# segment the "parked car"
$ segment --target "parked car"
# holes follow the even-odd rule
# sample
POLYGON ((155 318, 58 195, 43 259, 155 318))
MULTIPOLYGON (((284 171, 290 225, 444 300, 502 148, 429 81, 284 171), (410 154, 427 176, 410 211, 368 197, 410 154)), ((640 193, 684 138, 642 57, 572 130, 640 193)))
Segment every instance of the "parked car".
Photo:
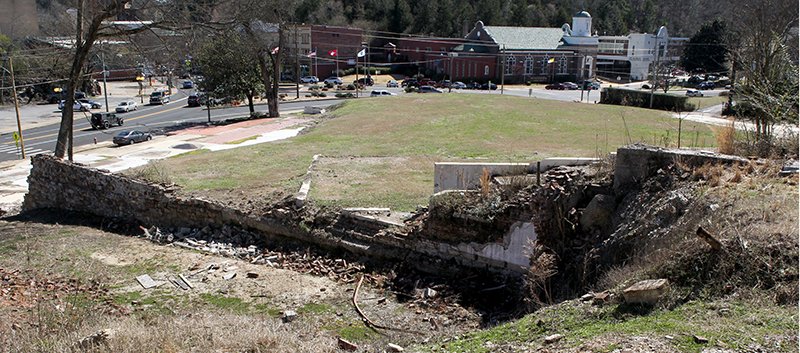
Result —
POLYGON ((449 80, 444 80, 437 82, 435 85, 436 88, 449 88, 452 84, 453 83, 449 80))
POLYGON ((194 87, 194 85, 193 81, 189 80, 184 80, 182 84, 182 88, 185 89, 190 89, 194 87))
POLYGON ((715 87, 715 83, 710 81, 704 81, 697 85, 697 89, 702 90, 710 89, 714 89, 715 87))
MULTIPOLYGON (((53 93, 47 97, 46 101, 50 104, 56 104, 65 99, 63 92, 56 92, 58 93, 53 93)), ((74 98, 77 102, 77 100, 84 99, 86 98, 86 94, 82 92, 78 91, 76 91, 74 95, 74 98)))
POLYGON ((466 89, 467 87, 468 86, 464 83, 460 81, 455 81, 457 82, 452 83, 451 88, 454 89, 466 89))
POLYGON ((314 84, 319 82, 319 79, 315 76, 305 76, 300 78, 300 83, 303 83, 307 84, 309 83, 314 84))
POLYGON ((562 85, 564 85, 565 88, 569 90, 578 90, 580 87, 576 84, 572 82, 563 82, 562 85))
POLYGON ((579 87, 580 87, 586 90, 596 90, 600 89, 600 83, 595 81, 587 80, 585 80, 578 83, 579 87))
POLYGON ((387 88, 395 88, 399 86, 398 82, 395 80, 392 79, 388 81, 386 85, 387 88))
POLYGON ((564 90, 567 88, 561 83, 553 83, 545 86, 545 89, 550 90, 564 90))
POLYGON ((424 78, 419 80, 419 85, 422 86, 435 86, 436 84, 436 82, 430 79, 424 78))
POLYGON ((93 129, 101 129, 99 128, 107 129, 114 125, 122 126, 124 122, 122 118, 117 116, 115 113, 105 112, 98 113, 93 113, 90 120, 93 129))
POLYGON ((386 90, 372 90, 370 94, 371 97, 386 96, 393 96, 397 94, 390 92, 386 90))
POLYGON ((152 104, 159 104, 163 105, 170 102, 170 97, 167 91, 161 90, 157 90, 153 92, 152 92, 150 96, 149 103, 152 104))
POLYGON ((467 84, 465 88, 468 89, 479 89, 481 88, 481 84, 473 81, 473 82, 467 84))
POLYGON ((334 85, 340 85, 344 83, 340 77, 332 76, 327 78, 324 81, 324 83, 334 85))
POLYGON ((686 91, 686 96, 691 97, 702 97, 704 96, 703 92, 702 92, 698 90, 692 90, 690 89, 686 91))
POLYGON ((98 102, 87 99, 79 99, 78 102, 89 104, 92 109, 101 109, 103 105, 98 102))
MULTIPOLYGON (((88 103, 84 103, 80 101, 75 101, 73 105, 73 111, 84 111, 84 112, 88 111, 92 109, 91 105, 88 103)), ((64 100, 63 100, 59 102, 58 110, 63 110, 65 102, 64 100)))
POLYGON ((404 87, 419 87, 420 85, 419 81, 417 79, 411 78, 403 81, 402 80, 401 86, 404 87))
POLYGON ((370 77, 362 77, 355 81, 354 83, 363 86, 370 86, 374 85, 374 80, 370 77))
POLYGON ((443 92, 431 86, 420 86, 418 89, 418 93, 441 93, 443 92))
POLYGON ((123 101, 118 104, 115 109, 115 112, 120 113, 124 112, 128 112, 132 110, 137 110, 138 108, 137 103, 133 100, 126 100, 128 101, 123 101))
POLYGON ((138 142, 148 141, 152 139, 151 133, 134 130, 135 131, 124 131, 120 132, 112 138, 113 143, 119 146, 132 144, 138 142))
POLYGON ((493 83, 488 82, 483 84, 480 87, 480 89, 485 90, 495 90, 497 89, 497 85, 493 83))
POLYGON ((205 104, 206 103, 206 99, 205 94, 198 92, 197 93, 193 93, 188 96, 187 101, 187 105, 190 107, 197 107, 205 104))

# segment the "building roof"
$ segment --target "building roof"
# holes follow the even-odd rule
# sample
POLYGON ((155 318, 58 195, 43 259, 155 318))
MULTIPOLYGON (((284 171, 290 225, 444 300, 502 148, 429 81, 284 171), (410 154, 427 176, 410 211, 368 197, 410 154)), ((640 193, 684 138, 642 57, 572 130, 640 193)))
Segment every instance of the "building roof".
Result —
POLYGON ((494 40, 501 48, 505 47, 506 50, 555 50, 560 46, 564 33, 561 28, 523 27, 491 26, 483 26, 486 33, 491 36, 494 40))

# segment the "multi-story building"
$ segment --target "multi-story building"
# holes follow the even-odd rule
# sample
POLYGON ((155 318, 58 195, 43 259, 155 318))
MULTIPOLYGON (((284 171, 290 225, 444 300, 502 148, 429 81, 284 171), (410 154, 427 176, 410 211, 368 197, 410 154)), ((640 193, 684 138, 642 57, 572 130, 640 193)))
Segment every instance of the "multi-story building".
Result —
POLYGON ((335 71, 355 67, 357 55, 364 45, 364 32, 361 28, 315 25, 310 26, 310 52, 317 52, 314 57, 309 58, 310 72, 321 79, 333 75, 335 71))
POLYGON ((662 26, 656 34, 640 33, 632 33, 626 36, 602 36, 598 37, 597 60, 597 75, 618 81, 637 80, 646 80, 652 71, 653 67, 656 63, 660 65, 668 65, 676 63, 679 59, 688 38, 670 37, 667 28, 662 26))

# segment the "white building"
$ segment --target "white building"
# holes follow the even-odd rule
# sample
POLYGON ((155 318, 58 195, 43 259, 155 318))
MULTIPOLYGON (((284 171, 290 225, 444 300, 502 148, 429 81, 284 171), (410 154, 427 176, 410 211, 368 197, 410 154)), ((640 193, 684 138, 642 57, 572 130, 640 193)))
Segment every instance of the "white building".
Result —
POLYGON ((684 44, 689 38, 682 38, 670 37, 666 27, 661 26, 657 34, 639 33, 632 33, 626 36, 598 36, 597 57, 596 67, 598 76, 624 81, 629 80, 634 81, 647 79, 651 71, 651 66, 655 63, 657 54, 659 63, 668 65, 677 62, 680 58, 684 44))

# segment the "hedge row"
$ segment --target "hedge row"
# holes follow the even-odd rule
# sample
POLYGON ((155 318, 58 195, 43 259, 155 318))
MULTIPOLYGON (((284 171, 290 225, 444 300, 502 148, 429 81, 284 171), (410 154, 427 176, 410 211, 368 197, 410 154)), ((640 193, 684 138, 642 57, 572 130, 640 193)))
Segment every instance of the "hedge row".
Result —
MULTIPOLYGON (((619 88, 605 88, 601 90, 601 95, 600 104, 606 104, 632 106, 646 108, 650 108, 650 101, 651 93, 648 91, 643 91, 619 88)), ((693 111, 696 107, 692 104, 688 103, 688 97, 662 93, 653 93, 653 109, 657 109, 671 111, 693 111)))

